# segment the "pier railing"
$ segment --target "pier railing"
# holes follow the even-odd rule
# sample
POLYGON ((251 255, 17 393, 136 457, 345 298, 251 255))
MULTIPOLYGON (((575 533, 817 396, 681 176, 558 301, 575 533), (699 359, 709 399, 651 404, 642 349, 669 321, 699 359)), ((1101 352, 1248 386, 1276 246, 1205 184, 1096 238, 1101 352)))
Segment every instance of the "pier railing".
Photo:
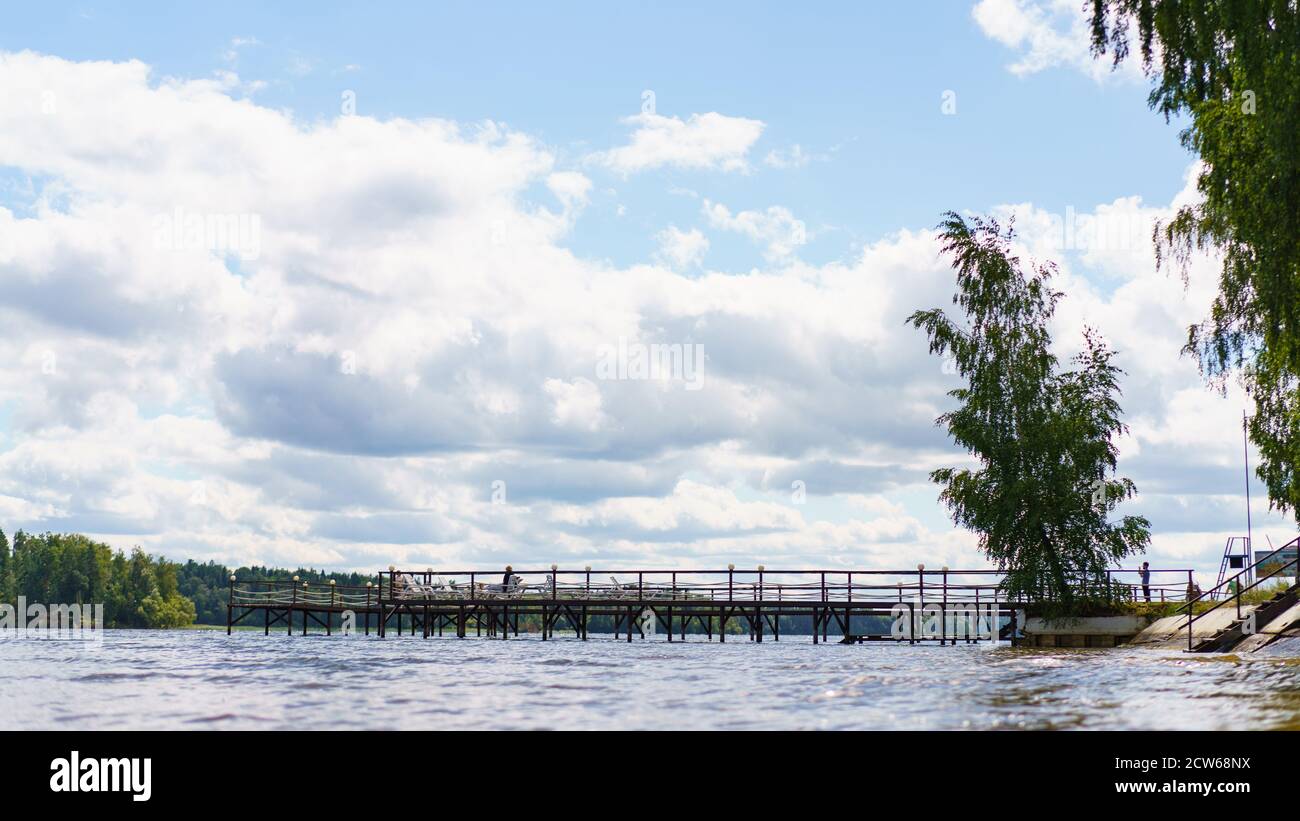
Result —
POLYGON ((512 570, 508 583, 501 571, 411 571, 391 570, 380 574, 383 599, 409 601, 524 599, 558 599, 699 602, 738 601, 847 603, 901 601, 918 596, 947 596, 953 601, 993 600, 1001 578, 995 571, 850 571, 737 569, 717 570, 594 570, 512 570))
POLYGON ((343 586, 328 582, 315 584, 295 579, 291 580, 253 580, 240 582, 232 579, 230 591, 230 603, 235 606, 244 607, 274 606, 279 607, 313 607, 354 609, 377 607, 380 599, 378 585, 356 586, 343 586))
MULTIPOLYGON (((1007 599, 1000 589, 1005 574, 989 569, 839 570, 694 569, 690 570, 639 569, 627 570, 564 569, 556 569, 511 571, 509 583, 500 571, 387 570, 377 574, 376 581, 362 586, 292 580, 230 580, 229 605, 236 607, 260 607, 371 610, 385 603, 440 603, 510 600, 664 601, 684 604, 716 602, 822 603, 831 604, 914 602, 977 604, 1007 599)), ((1138 569, 1118 569, 1107 572, 1107 585, 1131 601, 1183 602, 1196 597, 1190 569, 1150 569, 1150 582, 1143 586, 1138 569)))
MULTIPOLYGON (((803 603, 881 603, 919 600, 958 604, 987 602, 1006 597, 1000 594, 1004 573, 989 569, 835 570, 698 569, 686 570, 641 569, 625 570, 567 569, 556 566, 549 570, 511 570, 508 582, 503 571, 414 571, 393 569, 379 573, 379 598, 384 601, 421 602, 509 600, 618 600, 691 602, 752 601, 803 603)), ((1150 569, 1150 583, 1142 585, 1138 569, 1116 569, 1107 573, 1107 585, 1131 601, 1185 601, 1192 589, 1192 569, 1150 569)))
MULTIPOLYGON (((783 618, 811 623, 814 643, 826 640, 833 624, 845 641, 886 640, 957 642, 963 634, 957 622, 997 624, 994 639, 1015 633, 1017 613, 1032 602, 1006 596, 1003 572, 987 569, 845 570, 800 569, 769 570, 762 566, 751 569, 566 569, 554 564, 550 570, 386 570, 363 586, 299 580, 230 580, 227 632, 253 614, 261 614, 264 632, 281 623, 291 633, 299 615, 304 636, 311 621, 330 633, 337 622, 347 631, 363 615, 362 628, 368 636, 374 616, 381 638, 393 621, 400 636, 404 625, 414 633, 417 623, 426 637, 450 627, 462 639, 471 626, 476 635, 518 636, 522 618, 539 629, 545 641, 563 618, 585 641, 592 619, 604 619, 617 635, 644 631, 644 620, 663 625, 670 642, 675 628, 684 641, 688 627, 703 629, 711 641, 716 626, 719 641, 725 641, 729 624, 742 620, 754 640, 761 642, 767 630, 779 641, 783 618), (854 633, 855 620, 882 615, 896 619, 888 635, 854 633), (894 629, 904 623, 902 636, 894 629)), ((1142 571, 1120 569, 1076 583, 1080 595, 1171 601, 1183 599, 1192 588, 1190 569, 1151 569, 1144 585, 1142 571)))
POLYGON ((1150 581, 1144 585, 1141 580, 1142 571, 1138 569, 1117 569, 1107 571, 1107 581, 1120 592, 1120 598, 1135 602, 1183 602, 1198 594, 1194 580, 1194 571, 1188 568, 1166 569, 1157 569, 1153 568, 1148 571, 1150 581))

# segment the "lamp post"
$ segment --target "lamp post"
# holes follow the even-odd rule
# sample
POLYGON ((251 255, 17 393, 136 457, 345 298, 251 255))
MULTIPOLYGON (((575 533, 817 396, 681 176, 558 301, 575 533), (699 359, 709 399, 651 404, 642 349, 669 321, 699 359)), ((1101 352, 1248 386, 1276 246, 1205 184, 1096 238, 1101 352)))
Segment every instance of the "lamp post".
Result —
POLYGON ((229 585, 227 631, 227 635, 231 635, 232 627, 234 596, 234 585, 236 581, 236 577, 233 573, 229 578, 229 585))
POLYGON ((922 563, 917 565, 918 579, 918 595, 919 605, 921 612, 921 620, 920 624, 922 634, 924 634, 924 619, 925 615, 924 598, 924 577, 925 565, 922 563))
MULTIPOLYGON (((943 584, 942 595, 941 628, 941 645, 945 643, 948 611, 948 565, 942 566, 942 580, 943 584)), ((954 638, 954 645, 956 644, 954 638)))

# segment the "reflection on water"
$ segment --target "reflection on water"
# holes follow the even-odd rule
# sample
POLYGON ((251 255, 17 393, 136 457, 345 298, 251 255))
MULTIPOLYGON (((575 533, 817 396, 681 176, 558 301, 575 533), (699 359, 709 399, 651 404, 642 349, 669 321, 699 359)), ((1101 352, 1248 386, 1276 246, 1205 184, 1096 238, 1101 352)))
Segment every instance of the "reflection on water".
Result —
POLYGON ((108 631, 100 645, 23 638, 0 639, 0 729, 221 728, 551 728, 1100 729, 1300 728, 1300 659, 1283 657, 1192 656, 1176 651, 1018 649, 982 646, 935 647, 814 645, 804 636, 778 642, 666 643, 661 637, 629 644, 598 636, 586 643, 567 638, 547 642, 525 637, 510 640, 295 636, 197 631, 108 631))

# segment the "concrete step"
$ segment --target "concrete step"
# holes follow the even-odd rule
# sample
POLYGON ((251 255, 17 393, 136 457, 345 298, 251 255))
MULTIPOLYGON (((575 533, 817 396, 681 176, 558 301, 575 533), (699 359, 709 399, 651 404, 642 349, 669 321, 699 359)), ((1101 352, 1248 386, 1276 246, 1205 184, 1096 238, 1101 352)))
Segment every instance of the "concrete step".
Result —
POLYGON ((1300 585, 1294 585, 1288 589, 1277 593, 1271 599, 1256 607, 1249 613, 1243 613, 1245 617, 1241 619, 1235 618, 1236 607, 1230 604, 1225 605, 1223 609, 1232 611, 1233 617, 1231 623, 1209 638, 1203 640, 1193 646, 1193 652, 1213 652, 1246 651, 1247 644, 1253 650, 1267 645, 1272 639, 1263 640, 1257 637, 1271 634, 1274 639, 1280 632, 1275 622, 1284 618, 1295 609, 1300 596, 1300 585))

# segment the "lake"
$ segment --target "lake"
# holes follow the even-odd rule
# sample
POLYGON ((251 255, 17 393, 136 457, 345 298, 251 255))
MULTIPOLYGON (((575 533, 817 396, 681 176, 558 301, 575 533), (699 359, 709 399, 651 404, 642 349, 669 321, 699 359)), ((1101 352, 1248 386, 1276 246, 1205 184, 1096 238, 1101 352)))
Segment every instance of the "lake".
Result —
POLYGON ((1090 650, 1015 649, 1005 646, 812 645, 808 636, 790 636, 779 642, 665 642, 662 635, 628 644, 609 637, 493 640, 262 635, 258 632, 109 630, 98 644, 10 636, 0 639, 0 729, 994 729, 1163 729, 1300 728, 1300 659, 1279 657, 1242 658, 1142 649, 1090 650))

